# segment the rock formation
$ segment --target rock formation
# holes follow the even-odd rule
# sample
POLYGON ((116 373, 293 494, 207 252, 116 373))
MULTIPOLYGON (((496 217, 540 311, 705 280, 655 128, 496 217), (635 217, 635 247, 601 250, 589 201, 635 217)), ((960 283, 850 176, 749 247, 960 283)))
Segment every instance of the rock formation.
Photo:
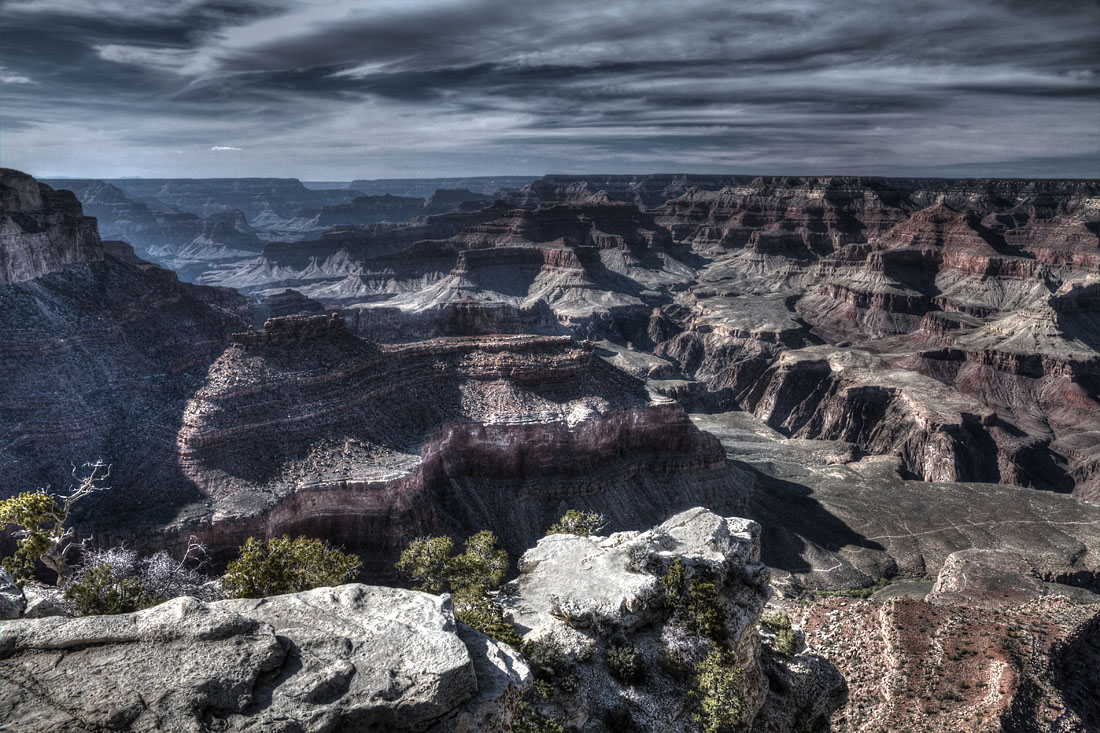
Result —
POLYGON ((555 650, 558 677, 550 679, 555 691, 540 707, 541 711, 582 732, 619 729, 697 731, 684 679, 676 674, 674 656, 682 644, 695 645, 688 654, 706 658, 708 643, 675 615, 667 586, 662 581, 675 561, 683 563, 688 581, 703 580, 716 586, 721 630, 738 671, 741 706, 736 725, 751 730, 813 731, 827 729, 830 714, 845 701, 847 687, 830 664, 807 648, 783 661, 774 661, 775 652, 762 650, 762 635, 756 628, 770 593, 768 571, 760 561, 760 527, 753 522, 734 518, 725 519, 699 507, 674 516, 652 531, 615 533, 608 537, 548 536, 519 560, 520 576, 502 592, 506 612, 529 644, 555 650), (625 680, 610 660, 616 649, 628 649, 639 657, 645 677, 625 680))
MULTIPOLYGON (((745 682, 742 722, 759 730, 813 729, 841 702, 827 663, 794 637, 795 656, 781 660, 777 631, 750 630, 767 598, 758 559, 786 597, 899 580, 884 603, 829 598, 795 613, 811 645, 844 669, 854 696, 833 722, 842 730, 920 720, 934 727, 1074 730, 1098 725, 1090 693, 1098 635, 1090 590, 1100 590, 1100 190, 1098 182, 710 176, 551 176, 505 192, 498 202, 444 191, 426 203, 418 182, 400 190, 314 191, 286 180, 116 182, 87 189, 120 221, 122 212, 172 235, 197 226, 172 266, 264 244, 260 256, 224 260, 189 286, 118 241, 103 241, 73 196, 4 170, 0 273, 0 462, 11 493, 47 483, 64 487, 69 462, 101 457, 114 465, 111 491, 92 497, 73 518, 94 542, 158 549, 198 537, 224 561, 246 537, 296 533, 324 538, 363 555, 367 578, 390 580, 395 553, 413 536, 492 529, 517 556, 569 507, 607 514, 612 538, 550 537, 526 554, 506 605, 529 639, 560 642, 585 692, 558 690, 533 707, 584 728, 688 726, 672 699, 686 688, 626 684, 605 661, 628 652, 652 663, 670 623, 658 580, 676 557, 714 581, 745 682), (685 514, 657 532, 636 534, 676 511, 699 505, 754 521, 685 514), (590 579, 581 568, 607 569, 613 580, 590 579), (317 233, 322 217, 348 222, 317 233)), ((230 728, 284 704, 247 702, 237 681, 218 679, 199 700, 165 692, 164 704, 198 718, 215 709, 230 728)), ((143 692, 87 719, 147 723, 156 713, 143 692)), ((296 690, 295 704, 319 720, 333 713, 333 699, 296 690)), ((231 606, 239 625, 280 629, 259 606, 231 606)), ((454 717, 464 701, 425 707, 423 726, 454 717)), ((53 661, 78 654, 29 641, 19 648, 53 661)), ((19 594, 4 585, 0 607, 14 614, 19 594)), ((178 615, 219 615, 209 608, 177 603, 178 615)), ((259 670, 248 695, 274 693, 259 670)), ((344 664, 313 689, 332 690, 344 664)))
POLYGON ((365 555, 370 570, 385 573, 402 545, 415 535, 444 531, 462 536, 475 526, 493 529, 514 553, 531 543, 570 505, 606 512, 617 526, 645 525, 676 509, 703 502, 732 511, 744 501, 738 472, 728 466, 715 438, 699 431, 677 405, 652 403, 641 384, 594 356, 590 345, 565 337, 512 336, 440 339, 398 346, 370 344, 353 336, 338 315, 270 319, 262 330, 236 334, 185 409, 177 442, 177 465, 205 498, 204 504, 182 508, 175 529, 183 538, 193 534, 217 547, 233 548, 251 534, 303 533, 334 538, 365 555))
MULTIPOLYGON (((1051 492, 1094 498, 1098 478, 1096 348, 1097 185, 1093 182, 701 176, 547 177, 491 206, 391 223, 337 227, 308 242, 268 242, 261 258, 202 275, 202 281, 232 285, 264 299, 248 318, 323 314, 324 328, 306 339, 222 324, 215 337, 177 336, 178 343, 210 344, 188 351, 194 380, 158 393, 179 395, 157 430, 128 433, 131 449, 114 455, 160 486, 155 501, 128 478, 93 514, 158 515, 156 527, 200 528, 226 547, 249 531, 350 532, 347 513, 333 504, 361 493, 356 543, 382 566, 410 533, 443 529, 457 534, 499 522, 512 550, 528 545, 569 503, 585 503, 636 529, 691 501, 730 511, 744 505, 765 525, 769 564, 791 571, 782 582, 809 587, 864 585, 887 574, 931 574, 958 549, 1004 546, 995 529, 1013 527, 1009 545, 1045 577, 1097 587, 1100 570, 1092 508, 1051 492), (520 445, 526 439, 577 449, 586 472, 611 454, 610 484, 553 466, 520 445), (695 447, 673 459, 640 446, 668 429, 695 447), (705 447, 676 408, 649 404, 670 400, 693 410, 695 423, 723 437, 723 448, 705 447), (354 393, 396 415, 419 414, 415 426, 359 410, 354 393), (518 525, 497 511, 515 496, 531 498, 518 525), (491 436, 547 475, 484 448, 491 436), (478 459, 456 462, 447 452, 461 445, 478 459), (337 310, 349 333, 324 330, 337 310), (556 379, 548 397, 526 380, 556 379), (791 500, 808 505, 806 517, 783 509, 791 500), (668 477, 675 490, 661 491, 653 476, 668 477), (244 335, 225 351, 229 329, 244 335), (722 451, 738 464, 719 466, 722 451), (225 529, 242 516, 240 533, 225 529)), ((119 183, 164 205, 190 203, 209 216, 221 190, 225 206, 302 192, 296 185, 250 182, 119 183)), ((56 443, 67 454, 103 450, 72 439, 64 430, 56 443)), ((113 257, 153 274, 116 244, 113 257)), ((218 303, 217 291, 197 289, 191 295, 218 303)), ((92 523, 108 532, 119 518, 92 523)))
POLYGON ((1018 554, 1006 551, 973 549, 955 552, 947 558, 932 589, 926 598, 928 602, 940 605, 959 605, 995 609, 1024 603, 1043 594, 1043 586, 1026 561, 1018 554))
POLYGON ((713 607, 725 641, 695 639, 698 649, 723 648, 741 706, 738 722, 753 731, 813 731, 825 729, 830 714, 845 703, 847 688, 834 667, 808 648, 781 655, 758 623, 770 593, 767 570, 760 561, 759 526, 697 508, 678 514, 651 531, 620 533, 605 538, 555 534, 540 541, 520 562, 521 576, 498 595, 518 630, 527 637, 523 647, 531 660, 455 620, 449 597, 391 588, 353 584, 274 597, 206 602, 183 596, 143 611, 115 616, 53 617, 7 621, 0 642, 0 719, 27 733, 94 727, 115 730, 383 730, 485 732, 513 730, 532 710, 584 732, 629 729, 697 731, 689 671, 672 669, 669 655, 682 652, 680 636, 694 634, 677 615, 662 577, 678 562, 690 584, 704 579, 717 589, 713 607), (625 680, 610 656, 624 647, 640 652, 645 675, 625 680), (530 665, 535 665, 544 692, 535 693, 530 665), (547 665, 559 668, 560 676, 547 683, 547 665))
POLYGON ((502 190, 521 187, 531 182, 534 176, 484 176, 478 177, 438 178, 420 179, 357 179, 350 182, 347 188, 369 195, 383 195, 388 194, 405 197, 429 198, 435 191, 463 189, 491 199, 502 190))
POLYGON ((350 729, 426 731, 507 730, 518 698, 532 682, 526 664, 514 651, 455 621, 448 599, 392 588, 349 585, 263 599, 202 602, 184 596, 144 611, 116 616, 60 617, 5 622, 0 642, 0 720, 17 730, 38 733, 91 728, 128 731, 197 730, 247 731, 274 730, 324 731, 350 729))
POLYGON ((175 432, 185 399, 226 345, 231 332, 243 330, 251 316, 247 301, 230 290, 197 287, 179 282, 175 274, 137 258, 128 244, 100 241, 94 219, 83 216, 76 199, 15 172, 1 171, 4 238, 0 255, 6 279, 0 285, 0 409, 0 462, 12 493, 49 485, 60 491, 69 485, 71 464, 101 458, 114 465, 113 474, 123 504, 161 510, 188 492, 173 462, 175 432), (159 487, 155 495, 140 488, 149 482, 159 487))
POLYGON ((94 220, 84 216, 80 203, 71 193, 55 190, 18 171, 3 169, 0 173, 0 200, 2 204, 0 215, 0 286, 26 282, 63 269, 69 265, 102 260, 104 255, 94 220))
POLYGON ((100 180, 64 180, 55 182, 58 188, 70 190, 77 194, 87 215, 97 217, 100 235, 106 238, 125 241, 136 248, 140 256, 178 272, 186 280, 190 280, 215 263, 223 264, 252 259, 262 250, 263 243, 240 211, 230 210, 216 212, 206 218, 157 203, 146 203, 129 198, 120 188, 100 180))
POLYGON ((835 731, 918 725, 933 730, 1031 730, 1092 731, 1100 721, 1093 691, 1100 680, 1100 596, 1038 582, 1028 564, 1012 553, 969 550, 950 555, 925 602, 902 588, 894 594, 889 586, 874 601, 823 600, 791 612, 804 625, 808 642, 837 664, 851 688, 848 703, 833 719, 835 731))

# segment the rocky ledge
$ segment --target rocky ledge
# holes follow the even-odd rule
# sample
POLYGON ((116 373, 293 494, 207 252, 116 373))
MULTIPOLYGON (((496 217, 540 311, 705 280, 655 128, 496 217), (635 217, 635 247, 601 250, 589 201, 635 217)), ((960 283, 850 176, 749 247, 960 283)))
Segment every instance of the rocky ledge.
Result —
POLYGON ((202 602, 185 596, 137 613, 109 616, 26 618, 5 622, 0 643, 0 720, 20 731, 116 730, 127 731, 504 731, 540 715, 557 719, 574 730, 698 730, 692 691, 696 655, 720 649, 735 681, 739 726, 756 731, 821 730, 846 697, 846 685, 833 666, 800 642, 783 654, 771 650, 773 635, 760 629, 761 612, 771 594, 768 571, 760 561, 760 525, 697 508, 678 514, 650 532, 624 532, 605 537, 550 535, 522 557, 519 576, 499 596, 518 632, 525 634, 524 656, 456 621, 449 597, 392 588, 354 584, 268 598, 202 602), (677 613, 666 576, 674 565, 683 569, 694 599, 703 603, 695 581, 714 587, 715 626, 706 640, 677 613), (644 673, 625 682, 613 650, 634 649, 644 673), (670 667, 669 654, 684 658, 678 671, 670 667), (557 672, 552 684, 545 679, 550 668, 557 672))
POLYGON ((1040 582, 1031 566, 1017 554, 1001 550, 965 550, 950 554, 928 596, 922 581, 899 581, 866 600, 825 599, 792 607, 792 617, 800 618, 808 640, 840 668, 851 690, 848 702, 832 719, 834 731, 898 730, 973 731, 1094 731, 1100 729, 1100 707, 1096 695, 1100 679, 1100 596, 1070 587, 1040 582))
MULTIPOLYGON (((715 648, 725 647, 739 676, 737 729, 759 731, 807 731, 827 729, 830 715, 846 701, 847 687, 835 667, 796 638, 789 656, 772 650, 773 634, 760 624, 763 608, 772 594, 769 571, 760 561, 760 525, 748 519, 722 517, 697 507, 674 516, 648 532, 618 532, 607 537, 550 535, 520 558, 520 577, 505 587, 501 597, 514 624, 531 647, 554 650, 554 692, 539 705, 543 713, 579 731, 632 730, 696 731, 700 724, 690 704, 690 680, 684 680, 684 667, 695 670, 715 648), (709 639, 677 610, 668 579, 671 569, 682 562, 687 587, 695 588, 695 582, 714 585, 717 622, 709 639), (636 655, 643 673, 626 680, 614 659, 625 654, 636 655)), ((702 593, 692 590, 693 603, 701 603, 702 593)))
POLYGON ((5 622, 0 645, 0 718, 13 729, 27 732, 75 730, 179 731, 502 730, 511 720, 511 711, 531 680, 527 666, 514 651, 455 621, 449 599, 407 590, 353 584, 270 598, 201 602, 184 596, 145 611, 114 616, 31 619, 5 622))

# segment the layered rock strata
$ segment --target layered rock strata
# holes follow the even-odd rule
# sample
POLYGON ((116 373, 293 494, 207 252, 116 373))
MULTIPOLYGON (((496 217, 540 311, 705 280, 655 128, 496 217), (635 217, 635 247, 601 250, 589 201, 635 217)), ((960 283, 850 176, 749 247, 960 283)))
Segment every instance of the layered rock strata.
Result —
POLYGON ((112 465, 118 505, 171 513, 173 504, 192 490, 180 478, 173 456, 175 435, 184 402, 228 343, 229 333, 243 329, 252 314, 245 299, 231 291, 183 284, 173 273, 139 259, 127 244, 100 241, 94 219, 82 216, 80 206, 72 197, 6 169, 0 176, 3 183, 3 261, 7 262, 7 280, 0 285, 0 464, 9 478, 12 493, 48 485, 63 491, 72 481, 71 466, 101 458, 112 465))
POLYGON ((738 472, 728 467, 716 439, 698 430, 677 405, 651 404, 642 384, 594 357, 591 346, 565 337, 525 336, 436 340, 396 346, 370 344, 350 335, 343 319, 335 315, 270 319, 263 330, 238 334, 185 408, 176 456, 183 472, 210 502, 182 512, 176 530, 184 537, 194 534, 217 547, 233 547, 251 534, 303 533, 329 537, 365 554, 374 570, 385 573, 397 550, 412 536, 443 531, 460 534, 475 526, 492 528, 514 552, 537 538, 568 504, 606 512, 617 525, 644 524, 669 511, 703 501, 732 509, 744 500, 738 472))
POLYGON ((57 191, 18 171, 3 168, 0 172, 0 199, 3 209, 0 213, 0 285, 10 285, 28 281, 61 270, 69 265, 102 260, 104 255, 94 219, 83 216, 81 204, 71 192, 57 191))

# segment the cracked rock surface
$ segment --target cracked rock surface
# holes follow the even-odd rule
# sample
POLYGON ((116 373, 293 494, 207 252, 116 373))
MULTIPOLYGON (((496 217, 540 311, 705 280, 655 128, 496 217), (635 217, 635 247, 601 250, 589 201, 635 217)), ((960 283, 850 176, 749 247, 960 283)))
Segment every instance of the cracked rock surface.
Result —
POLYGON ((185 596, 134 614, 22 620, 5 622, 0 642, 0 718, 14 731, 114 730, 185 731, 478 730, 486 722, 507 723, 514 700, 529 683, 529 671, 516 653, 468 628, 457 629, 448 599, 411 591, 354 584, 282 596, 203 603, 185 596))

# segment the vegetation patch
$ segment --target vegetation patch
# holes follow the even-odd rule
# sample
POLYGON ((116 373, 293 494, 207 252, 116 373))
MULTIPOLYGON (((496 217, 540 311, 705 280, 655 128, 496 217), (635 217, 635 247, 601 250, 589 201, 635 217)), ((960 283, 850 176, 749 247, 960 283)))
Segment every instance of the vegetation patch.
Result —
POLYGON ((240 549, 240 557, 228 564, 226 573, 220 581, 228 596, 240 598, 254 598, 306 591, 318 587, 340 585, 354 578, 363 563, 357 556, 337 550, 321 540, 299 537, 292 539, 286 535, 264 541, 251 536, 240 549))

